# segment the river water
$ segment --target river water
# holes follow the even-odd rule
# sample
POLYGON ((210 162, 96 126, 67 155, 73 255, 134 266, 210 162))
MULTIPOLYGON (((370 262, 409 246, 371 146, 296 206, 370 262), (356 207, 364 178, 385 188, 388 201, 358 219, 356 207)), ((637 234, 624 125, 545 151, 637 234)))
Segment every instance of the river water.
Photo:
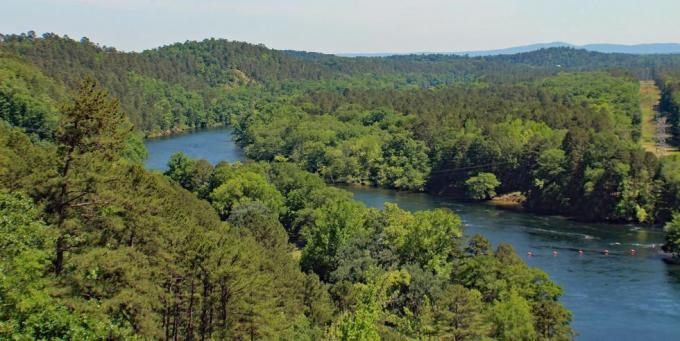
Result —
MULTIPOLYGON (((658 254, 659 245, 664 241, 661 230, 628 225, 584 224, 560 217, 540 216, 499 209, 489 205, 462 203, 423 193, 407 193, 390 190, 364 187, 339 186, 354 193, 355 198, 370 207, 382 208, 385 202, 394 202, 405 209, 414 210, 448 207, 461 215, 467 237, 479 232, 496 245, 501 242, 510 243, 529 265, 541 268, 549 274, 552 280, 564 288, 565 293, 561 300, 573 313, 573 327, 579 334, 577 340, 680 340, 680 267, 665 265, 658 254), (605 249, 610 250, 607 256, 601 252, 605 249), (636 255, 630 255, 631 248, 636 250, 636 255), (579 248, 585 252, 579 256, 579 248), (528 256, 530 250, 534 255, 528 256)), ((161 170, 173 153, 182 151, 193 158, 203 158, 215 163, 221 160, 234 161, 244 160, 243 152, 233 143, 230 129, 222 128, 146 141, 148 152, 147 168, 161 170)))

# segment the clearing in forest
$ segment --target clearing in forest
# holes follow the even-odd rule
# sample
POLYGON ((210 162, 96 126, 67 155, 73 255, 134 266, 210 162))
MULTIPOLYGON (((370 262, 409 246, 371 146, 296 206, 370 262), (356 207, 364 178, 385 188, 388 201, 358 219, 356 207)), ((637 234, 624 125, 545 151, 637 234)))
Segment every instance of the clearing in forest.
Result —
POLYGON ((654 81, 647 80, 645 81, 640 81, 640 102, 642 117, 642 133, 641 142, 645 150, 653 153, 658 156, 666 156, 678 151, 664 141, 669 138, 667 124, 664 118, 659 115, 658 108, 661 94, 654 81))

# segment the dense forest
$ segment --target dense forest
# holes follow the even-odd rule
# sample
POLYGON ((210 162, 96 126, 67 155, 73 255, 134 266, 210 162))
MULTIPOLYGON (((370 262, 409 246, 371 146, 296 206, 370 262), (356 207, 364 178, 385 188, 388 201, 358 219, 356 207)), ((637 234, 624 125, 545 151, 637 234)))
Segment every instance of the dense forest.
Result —
POLYGON ((49 33, 38 36, 32 31, 24 34, 0 36, 0 52, 1 72, 8 74, 1 80, 16 79, 24 84, 2 84, 4 98, 12 93, 31 91, 35 86, 44 100, 62 101, 64 92, 73 91, 84 76, 92 76, 121 101, 121 106, 137 129, 148 135, 166 134, 175 131, 206 127, 229 123, 229 114, 239 110, 231 98, 238 90, 263 91, 269 94, 297 94, 316 89, 388 89, 430 88, 458 84, 482 83, 491 84, 534 80, 561 72, 600 69, 616 69, 633 74, 648 75, 655 67, 680 65, 680 56, 636 56, 621 54, 604 54, 566 48, 549 49, 517 55, 473 58, 448 55, 416 55, 379 58, 345 58, 315 53, 272 50, 260 45, 217 39, 180 43, 138 53, 119 52, 115 48, 98 46, 86 38, 75 40, 49 33))
POLYGON ((31 32, 0 37, 0 337, 11 339, 258 339, 318 340, 432 339, 571 340, 571 314, 558 301, 563 291, 540 270, 528 267, 506 243, 494 247, 482 236, 465 236, 460 218, 448 209, 410 212, 388 203, 382 210, 366 208, 347 193, 326 183, 350 183, 435 193, 485 201, 499 194, 520 193, 526 210, 596 221, 668 224, 668 252, 680 253, 680 156, 658 157, 642 149, 639 78, 654 78, 662 90, 661 109, 677 130, 680 56, 604 54, 562 47, 494 58, 436 55, 346 58, 308 52, 272 50, 260 45, 217 39, 180 43, 138 53, 123 52, 88 41, 31 32), (145 170, 143 138, 220 125, 231 125, 250 162, 213 164, 176 153, 164 174, 145 170))
POLYGON ((265 103, 234 117, 236 132, 249 157, 258 160, 289 160, 323 176, 327 181, 369 184, 408 190, 427 190, 440 193, 464 194, 471 191, 466 181, 482 173, 490 174, 498 193, 519 192, 527 196, 525 207, 536 212, 565 214, 589 220, 632 221, 652 223, 669 220, 673 210, 679 207, 676 173, 680 160, 671 156, 660 160, 640 147, 639 86, 635 78, 596 72, 561 74, 533 81, 510 84, 480 84, 442 87, 437 89, 317 91, 265 103))
POLYGON ((114 100, 92 80, 85 80, 78 93, 57 112, 53 136, 40 140, 4 123, 0 127, 0 213, 1 270, 0 285, 0 336, 10 339, 281 339, 299 340, 334 339, 422 338, 477 339, 489 337, 505 340, 568 339, 573 333, 569 326, 571 315, 557 301, 562 292, 542 271, 527 267, 507 244, 494 249, 479 235, 464 244, 460 219, 447 209, 411 213, 389 204, 382 211, 367 208, 352 199, 348 192, 326 186, 321 178, 290 163, 211 164, 178 154, 171 159, 165 175, 147 172, 139 161, 144 157, 130 137, 133 128, 114 100))
POLYGON ((680 68, 674 69, 665 68, 657 71, 655 77, 656 82, 661 91, 660 111, 665 114, 667 120, 671 127, 671 143, 676 146, 680 145, 680 68))

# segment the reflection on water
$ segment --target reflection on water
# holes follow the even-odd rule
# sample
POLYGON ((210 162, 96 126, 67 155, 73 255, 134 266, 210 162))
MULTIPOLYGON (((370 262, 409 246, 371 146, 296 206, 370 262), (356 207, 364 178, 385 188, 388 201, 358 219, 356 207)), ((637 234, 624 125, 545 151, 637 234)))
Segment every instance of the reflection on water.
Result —
MULTIPOLYGON (((369 207, 382 208, 385 202, 394 202, 405 209, 416 210, 446 207, 458 213, 462 219, 467 237, 479 232, 495 244, 502 242, 510 243, 529 265, 544 269, 565 291, 562 301, 574 314, 574 328, 580 333, 579 340, 680 340, 680 266, 669 266, 662 262, 658 253, 663 237, 662 230, 628 225, 584 224, 561 217, 538 216, 499 209, 491 206, 455 202, 444 198, 421 193, 407 193, 367 187, 339 186, 354 193, 354 197, 369 207), (552 256, 552 250, 558 250, 558 256, 552 256), (534 254, 530 257, 526 256, 529 250, 534 254), (602 253, 606 249, 610 252, 606 255, 602 253), (637 251, 631 256, 631 248, 637 251), (581 256, 577 250, 584 250, 581 256)), ((147 168, 162 170, 171 154, 181 150, 193 158, 203 158, 215 163, 221 160, 234 161, 245 159, 240 150, 233 142, 229 129, 217 129, 184 135, 147 141, 149 156, 147 168)))

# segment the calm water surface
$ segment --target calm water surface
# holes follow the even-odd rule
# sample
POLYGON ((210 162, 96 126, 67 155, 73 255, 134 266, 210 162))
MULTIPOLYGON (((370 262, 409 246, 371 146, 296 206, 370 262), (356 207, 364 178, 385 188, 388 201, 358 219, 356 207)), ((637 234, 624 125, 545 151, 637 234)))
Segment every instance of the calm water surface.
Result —
MULTIPOLYGON (((578 340, 680 340, 680 268, 664 264, 658 254, 658 247, 664 241, 661 230, 624 225, 585 224, 558 217, 538 216, 498 209, 487 205, 466 204, 422 193, 403 193, 390 190, 363 187, 341 186, 354 193, 355 198, 370 207, 382 208, 385 202, 394 202, 409 210, 416 210, 447 207, 457 212, 463 220, 466 235, 480 233, 496 244, 502 242, 511 243, 529 265, 541 268, 566 291, 561 301, 574 313, 573 326, 579 334, 578 340), (637 255, 631 257, 629 249, 637 249, 637 255), (601 254, 603 249, 610 249, 608 257, 601 254), (552 256, 552 250, 558 250, 558 256, 552 256), (579 249, 584 249, 584 255, 577 254, 579 249), (525 256, 531 250, 535 256, 525 256)), ((181 151, 194 158, 203 158, 215 163, 221 160, 236 161, 245 159, 242 152, 233 142, 230 129, 215 129, 167 138, 149 140, 146 144, 149 151, 148 168, 163 169, 171 154, 181 151)))
POLYGON ((167 137, 157 138, 146 140, 145 144, 148 151, 148 158, 146 162, 147 168, 158 170, 163 170, 167 168, 167 163, 172 154, 180 151, 195 159, 205 159, 214 164, 222 160, 232 162, 246 159, 241 150, 233 141, 231 129, 227 128, 217 128, 167 137))

